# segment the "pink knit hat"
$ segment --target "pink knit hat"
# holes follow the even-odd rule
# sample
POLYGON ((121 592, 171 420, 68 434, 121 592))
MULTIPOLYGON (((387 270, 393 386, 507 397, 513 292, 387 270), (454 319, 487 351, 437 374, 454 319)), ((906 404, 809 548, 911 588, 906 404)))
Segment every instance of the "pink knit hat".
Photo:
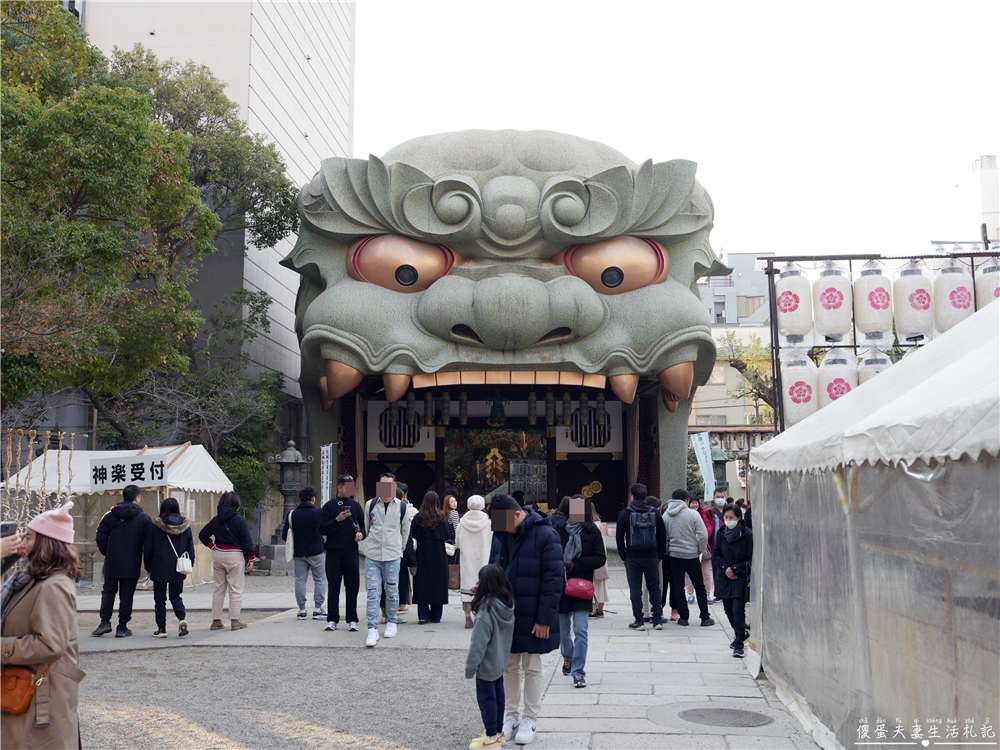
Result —
POLYGON ((63 505, 51 510, 43 512, 30 521, 27 528, 33 530, 37 533, 68 544, 74 544, 74 518, 68 513, 75 503, 69 501, 63 505))

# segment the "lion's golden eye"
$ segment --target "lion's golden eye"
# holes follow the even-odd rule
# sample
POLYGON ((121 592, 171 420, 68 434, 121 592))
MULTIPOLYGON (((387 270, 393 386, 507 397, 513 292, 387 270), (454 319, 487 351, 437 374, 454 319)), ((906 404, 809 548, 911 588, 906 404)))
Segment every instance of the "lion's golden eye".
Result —
POLYGON ((350 247, 347 259, 348 274, 354 279, 376 284, 391 290, 404 293, 413 293, 425 290, 436 280, 448 274, 453 267, 465 259, 446 246, 427 244, 396 235, 379 235, 362 239, 350 247))
POLYGON ((565 249, 552 258, 551 262, 564 265, 568 273, 585 281, 602 294, 620 294, 661 282, 667 276, 669 269, 669 255, 663 246, 653 240, 625 236, 586 245, 574 245, 565 249))

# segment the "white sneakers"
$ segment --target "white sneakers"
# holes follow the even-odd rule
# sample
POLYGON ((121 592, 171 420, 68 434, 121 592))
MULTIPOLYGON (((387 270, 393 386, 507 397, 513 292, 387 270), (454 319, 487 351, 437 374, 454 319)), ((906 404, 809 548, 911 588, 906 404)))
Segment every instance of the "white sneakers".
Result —
POLYGON ((336 629, 336 623, 332 621, 328 623, 324 629, 326 631, 335 631, 336 629))
POLYGON ((379 633, 377 628, 368 628, 368 635, 365 643, 366 647, 374 647, 377 643, 379 639, 379 633))
POLYGON ((397 636, 397 623, 390 622, 386 624, 384 632, 384 638, 390 638, 397 636))
POLYGON ((519 745, 525 745, 531 743, 535 738, 536 733, 534 720, 529 718, 525 718, 521 720, 517 734, 515 738, 515 743, 519 745))
POLYGON ((519 720, 512 716, 507 716, 505 716, 503 727, 503 734, 505 738, 504 743, 508 739, 514 738, 514 731, 519 727, 519 720))
POLYGON ((354 621, 349 623, 349 632, 356 632, 359 630, 359 626, 358 622, 354 621))

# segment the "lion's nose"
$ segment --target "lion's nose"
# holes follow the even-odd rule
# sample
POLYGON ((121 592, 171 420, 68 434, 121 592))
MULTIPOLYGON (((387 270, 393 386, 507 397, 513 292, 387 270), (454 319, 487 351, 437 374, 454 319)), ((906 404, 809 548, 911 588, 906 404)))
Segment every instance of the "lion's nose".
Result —
POLYGON ((418 308, 418 318, 426 328, 440 337, 462 343, 478 344, 494 350, 514 351, 536 346, 552 345, 590 335, 600 326, 604 318, 604 307, 598 296, 589 285, 573 277, 560 277, 546 283, 517 274, 502 274, 474 282, 453 275, 439 280, 424 295, 418 308))

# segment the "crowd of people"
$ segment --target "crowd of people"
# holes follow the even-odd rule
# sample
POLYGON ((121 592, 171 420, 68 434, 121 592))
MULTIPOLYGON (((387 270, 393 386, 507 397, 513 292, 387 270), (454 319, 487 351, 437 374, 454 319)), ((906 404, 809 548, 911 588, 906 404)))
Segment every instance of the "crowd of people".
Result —
MULTIPOLYGON (((308 620, 307 582, 313 576, 313 619, 325 620, 327 631, 335 631, 340 621, 340 589, 345 588, 348 632, 359 632, 360 557, 365 559, 367 648, 396 635, 400 612, 416 604, 419 624, 440 622, 451 591, 458 587, 471 639, 465 677, 473 678, 485 732, 469 748, 500 748, 509 738, 521 746, 534 741, 543 691, 541 655, 559 649, 564 673, 577 688, 585 688, 589 620, 604 617, 608 575, 604 530, 590 500, 582 495, 564 497, 551 517, 510 495, 495 494, 488 508, 482 495, 468 497, 468 511, 460 516, 456 497, 427 492, 416 509, 407 499, 408 488, 388 472, 379 478, 376 496, 362 505, 354 499, 354 480, 349 474, 338 477, 336 497, 318 509, 316 488, 303 487, 298 505, 286 517, 282 533, 294 561, 297 619, 308 620), (329 612, 323 609, 329 587, 329 612)), ((687 627, 692 603, 697 602, 702 626, 715 624, 707 608, 711 589, 736 633, 730 647, 738 658, 749 635, 745 614, 753 547, 749 507, 716 493, 713 508, 704 508, 684 490, 675 490, 665 507, 637 483, 617 522, 616 545, 626 570, 633 616, 630 629, 661 628, 668 619, 687 627)), ((34 517, 25 532, 3 538, 4 571, 20 558, 28 559, 25 569, 5 579, 2 594, 3 667, 23 667, 38 691, 23 714, 3 713, 3 737, 14 746, 78 746, 77 691, 84 674, 78 667, 76 588, 81 572, 69 503, 34 517)), ((100 621, 92 636, 110 634, 115 601, 119 602, 116 637, 129 637, 134 592, 143 566, 153 583, 156 638, 166 637, 166 602, 169 597, 181 638, 189 633, 182 593, 196 554, 191 528, 174 498, 164 499, 154 519, 141 510, 139 488, 131 485, 99 524, 95 540, 105 559, 100 621)), ((239 513, 240 497, 231 491, 221 496, 216 513, 197 536, 211 550, 214 581, 212 630, 225 629, 222 616, 227 595, 230 629, 239 631, 244 577, 257 561, 248 523, 239 513)))

